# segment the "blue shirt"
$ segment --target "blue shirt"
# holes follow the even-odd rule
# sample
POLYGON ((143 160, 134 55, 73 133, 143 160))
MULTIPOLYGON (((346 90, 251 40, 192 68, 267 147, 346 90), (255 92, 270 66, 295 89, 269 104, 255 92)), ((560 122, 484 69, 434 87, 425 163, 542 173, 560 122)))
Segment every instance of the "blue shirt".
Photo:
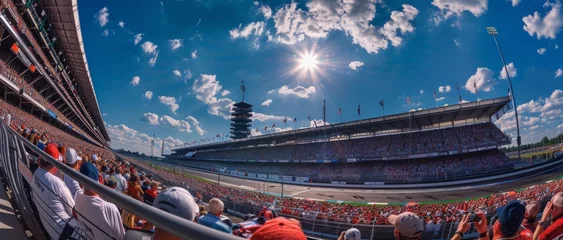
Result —
POLYGON ((211 213, 208 213, 197 220, 198 223, 205 226, 221 231, 231 234, 232 234, 232 229, 226 224, 221 221, 219 217, 211 213))

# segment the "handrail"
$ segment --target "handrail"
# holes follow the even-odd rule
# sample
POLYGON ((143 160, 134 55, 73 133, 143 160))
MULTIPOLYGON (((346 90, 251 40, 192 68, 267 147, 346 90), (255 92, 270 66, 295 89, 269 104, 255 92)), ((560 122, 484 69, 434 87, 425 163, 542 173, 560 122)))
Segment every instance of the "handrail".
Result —
MULTIPOLYGON (((64 174, 72 178, 85 187, 92 190, 104 198, 154 225, 158 228, 185 239, 194 240, 200 239, 205 235, 205 239, 230 240, 241 240, 238 237, 203 226, 158 209, 108 188, 70 168, 61 162, 54 159, 49 155, 32 144, 8 126, 2 121, 0 121, 2 125, 0 131, 4 131, 4 129, 10 129, 5 133, 12 136, 40 157, 42 161, 47 161, 64 174)), ((15 159, 9 159, 11 162, 15 159)), ((2 145, 6 145, 4 142, 2 145)))

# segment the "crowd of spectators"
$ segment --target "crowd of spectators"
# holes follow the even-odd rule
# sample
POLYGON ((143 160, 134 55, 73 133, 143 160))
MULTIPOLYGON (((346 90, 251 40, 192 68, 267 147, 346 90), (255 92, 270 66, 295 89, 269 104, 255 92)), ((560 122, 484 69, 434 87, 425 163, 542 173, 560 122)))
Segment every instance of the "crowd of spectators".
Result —
POLYGON ((300 144, 285 144, 273 146, 257 146, 232 149, 218 149, 196 152, 195 158, 205 160, 267 160, 271 161, 278 160, 300 161, 305 160, 326 160, 354 158, 359 159, 398 157, 412 155, 456 151, 502 145, 510 143, 510 138, 491 122, 428 130, 366 137, 332 141, 300 144))

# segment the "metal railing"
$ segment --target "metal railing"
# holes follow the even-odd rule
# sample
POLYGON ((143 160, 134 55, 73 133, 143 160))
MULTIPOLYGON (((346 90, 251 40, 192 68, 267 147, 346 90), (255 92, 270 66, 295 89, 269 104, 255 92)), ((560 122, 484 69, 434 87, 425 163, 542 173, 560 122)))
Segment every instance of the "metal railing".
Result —
POLYGON ((185 239, 216 239, 218 240, 241 239, 236 236, 217 231, 176 216, 148 205, 100 184, 72 169, 53 158, 29 142, 2 121, 0 121, 0 163, 2 178, 12 193, 15 204, 21 215, 26 226, 38 240, 46 235, 41 233, 41 226, 37 212, 34 212, 33 203, 29 199, 30 194, 27 190, 31 184, 32 174, 32 169, 30 169, 31 156, 36 156, 56 167, 63 174, 72 178, 85 187, 92 190, 105 199, 119 207, 156 226, 156 228, 160 229, 185 239))

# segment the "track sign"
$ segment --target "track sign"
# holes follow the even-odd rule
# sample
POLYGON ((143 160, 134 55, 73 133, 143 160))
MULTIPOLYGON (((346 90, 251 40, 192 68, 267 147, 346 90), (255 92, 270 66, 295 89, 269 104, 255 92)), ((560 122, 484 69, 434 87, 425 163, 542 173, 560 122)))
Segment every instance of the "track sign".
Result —
POLYGON ((12 50, 12 51, 18 58, 30 71, 34 73, 36 71, 36 67, 32 64, 28 57, 21 51, 17 43, 13 43, 13 44, 10 49, 12 50))

